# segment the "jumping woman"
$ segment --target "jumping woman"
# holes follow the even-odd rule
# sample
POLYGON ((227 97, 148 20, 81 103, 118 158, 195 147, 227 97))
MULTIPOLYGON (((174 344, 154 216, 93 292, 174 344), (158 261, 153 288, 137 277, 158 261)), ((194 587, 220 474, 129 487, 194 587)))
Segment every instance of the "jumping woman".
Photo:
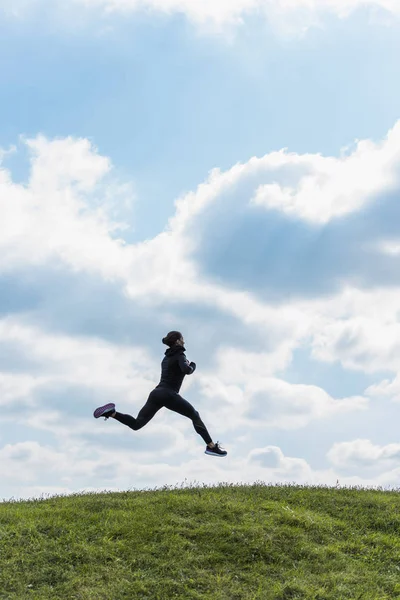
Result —
POLYGON ((185 353, 184 340, 182 334, 177 331, 172 331, 161 341, 169 347, 161 364, 161 376, 160 383, 151 392, 146 403, 135 418, 130 415, 117 412, 114 403, 110 403, 98 408, 94 412, 94 418, 104 417, 105 419, 112 418, 136 431, 145 426, 161 408, 165 407, 192 420, 194 428, 203 439, 206 444, 205 453, 212 456, 224 457, 228 453, 217 444, 213 442, 199 414, 191 404, 179 395, 180 390, 184 377, 193 373, 196 368, 196 364, 187 360, 185 353))

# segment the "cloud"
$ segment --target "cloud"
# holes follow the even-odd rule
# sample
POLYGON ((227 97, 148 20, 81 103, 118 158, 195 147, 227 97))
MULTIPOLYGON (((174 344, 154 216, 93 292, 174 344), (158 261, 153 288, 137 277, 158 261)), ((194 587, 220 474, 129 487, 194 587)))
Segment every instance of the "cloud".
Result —
POLYGON ((383 142, 361 141, 351 155, 340 158, 273 152, 260 159, 254 158, 225 172, 213 171, 206 183, 177 202, 177 212, 170 222, 171 230, 185 240, 186 253, 196 258, 198 274, 209 280, 233 288, 250 290, 269 302, 282 302, 283 298, 294 299, 339 293, 345 286, 358 288, 385 285, 400 285, 396 256, 382 253, 377 246, 389 237, 394 242, 400 238, 395 225, 400 214, 396 191, 400 186, 400 126, 398 122, 383 142), (261 205, 254 202, 259 191, 270 185, 286 190, 292 189, 290 207, 284 199, 261 205), (368 178, 368 187, 363 186, 368 178))
POLYGON ((31 442, 27 441, 14 444, 7 444, 0 450, 1 466, 1 474, 2 478, 14 478, 18 480, 23 476, 24 480, 30 482, 37 477, 37 469, 46 467, 48 474, 52 473, 60 468, 68 470, 67 457, 60 453, 56 453, 53 449, 44 447, 36 442, 31 442))
POLYGON ((311 482, 314 478, 312 469, 308 463, 303 459, 290 457, 286 457, 280 448, 275 446, 267 446, 263 448, 256 448, 251 451, 248 456, 248 461, 250 465, 259 465, 270 472, 270 475, 272 470, 274 477, 283 481, 291 481, 296 482, 303 481, 307 481, 311 482))
POLYGON ((284 380, 284 372, 291 360, 290 353, 281 359, 279 346, 275 354, 252 353, 242 350, 223 348, 217 355, 217 360, 212 369, 207 369, 198 375, 197 380, 200 391, 200 397, 205 399, 204 404, 207 415, 207 406, 212 405, 212 423, 225 429, 237 431, 245 427, 251 430, 273 428, 292 430, 304 427, 312 421, 319 419, 327 419, 335 415, 368 409, 368 398, 362 396, 334 399, 320 387, 309 385, 292 384, 284 380), (282 371, 282 378, 273 376, 276 371, 282 371))
POLYGON ((302 31, 308 27, 319 23, 319 19, 325 14, 332 14, 341 18, 345 18, 358 9, 369 8, 373 10, 383 10, 394 16, 400 15, 399 5, 396 0, 216 0, 212 1, 196 0, 74 0, 89 7, 99 7, 108 12, 126 12, 142 10, 156 11, 166 14, 178 13, 186 15, 189 20, 199 25, 221 29, 224 25, 237 25, 243 23, 247 15, 255 14, 264 16, 282 29, 283 27, 302 31))
POLYGON ((98 187, 110 170, 109 160, 98 155, 87 140, 67 138, 60 140, 49 141, 40 136, 26 142, 30 155, 31 168, 28 186, 14 184, 7 169, 0 169, 0 211, 5 216, 0 222, 0 248, 3 258, 0 270, 4 273, 24 265, 36 266, 53 261, 62 261, 73 269, 91 269, 102 272, 105 277, 119 277, 117 266, 127 255, 120 252, 120 242, 111 238, 120 225, 108 218, 100 199, 102 195, 107 193, 107 182, 103 190, 98 187), (94 192, 100 202, 98 206, 90 205, 94 192))
MULTIPOLYGON (((109 159, 98 154, 87 139, 74 139, 70 137, 61 139, 56 139, 50 142, 43 135, 33 139, 26 139, 26 145, 31 154, 31 174, 29 183, 33 192, 41 192, 49 190, 55 192, 62 190, 65 192, 68 188, 75 188, 79 191, 89 192, 93 190, 97 183, 110 171, 111 167, 109 159)), ((79 208, 76 203, 71 202, 70 209, 79 208)))
MULTIPOLYGON (((354 277, 360 279, 359 262, 366 273, 371 272, 371 262, 367 262, 363 246, 351 241, 347 230, 360 239, 359 222, 366 223, 364 236, 384 236, 395 215, 384 211, 386 206, 394 210, 394 200, 377 201, 366 192, 355 205, 351 203, 351 214, 341 218, 329 235, 324 237, 327 225, 310 225, 306 217, 299 215, 295 225, 282 206, 280 211, 251 206, 251 199, 266 179, 280 177, 288 182, 300 181, 313 164, 315 180, 325 179, 322 197, 330 186, 319 157, 272 153, 261 159, 254 158, 225 172, 213 171, 205 184, 177 201, 177 211, 166 230, 150 241, 134 245, 125 244, 114 238, 115 224, 105 209, 111 164, 85 140, 68 139, 51 141, 40 137, 27 142, 31 155, 31 170, 28 186, 15 185, 5 168, 1 172, 4 188, 0 202, 13 199, 7 206, 0 236, 7 289, 13 272, 19 283, 35 265, 37 276, 47 271, 50 276, 45 298, 50 298, 41 312, 38 305, 44 305, 38 288, 33 294, 29 317, 41 318, 41 325, 70 328, 72 334, 87 328, 89 335, 107 335, 107 325, 88 327, 88 300, 92 320, 109 324, 121 337, 135 314, 137 330, 157 310, 159 323, 165 323, 184 306, 190 316, 202 303, 203 311, 194 330, 210 332, 210 323, 218 327, 217 347, 220 379, 234 364, 233 379, 261 370, 271 376, 283 370, 290 362, 293 350, 301 344, 311 343, 314 358, 325 361, 341 360, 348 367, 371 368, 380 352, 379 369, 387 368, 396 348, 397 290, 361 291, 353 287, 354 277), (219 324, 226 322, 227 334, 236 329, 243 344, 246 337, 257 340, 253 354, 228 347, 218 349, 223 338, 219 324), (284 299, 285 290, 296 291, 305 299, 284 299), (373 307, 378 298, 387 310, 377 314, 373 307), (127 315, 122 330, 115 318, 116 314, 127 315), (56 291, 68 284, 72 291, 68 297, 56 291), (360 214, 361 201, 374 212, 360 214), (308 260, 317 251, 318 263, 308 260), (342 269, 341 281, 332 275, 342 269), (107 298, 106 305, 99 304, 98 297, 107 298), (338 293, 326 298, 329 289, 338 293), (330 248, 334 248, 335 256, 329 257, 330 248), (243 235, 242 228, 248 228, 249 235, 243 235), (218 325, 212 317, 218 314, 218 325), (53 277, 61 282, 55 286, 53 277)), ((395 173, 398 166, 398 133, 400 129, 398 123, 381 144, 363 143, 362 156, 370 155, 378 173, 395 173)), ((347 176, 360 182, 358 166, 359 147, 348 159, 347 176)), ((25 282, 22 296, 26 299, 35 287, 25 282)), ((387 180, 378 176, 384 194, 388 188, 387 180)), ((310 207, 317 211, 316 197, 310 195, 310 207)), ((378 252, 376 272, 384 265, 378 252)), ((326 214, 323 202, 320 207, 321 215, 326 214)))
MULTIPOLYGON (((338 223, 316 196, 310 196, 309 208, 334 222, 331 228, 309 223, 300 213, 295 221, 286 214, 284 205, 280 210, 251 205, 251 201, 259 187, 279 177, 284 185, 301 182, 312 166, 315 183, 325 178, 321 198, 328 194, 329 182, 321 165, 321 157, 272 153, 261 159, 254 158, 225 172, 213 171, 205 184, 177 201, 177 211, 166 230, 150 241, 129 246, 114 236, 120 225, 112 220, 102 204, 109 191, 107 177, 112 168, 108 160, 101 158, 87 141, 67 139, 52 142, 40 138, 27 144, 32 153, 30 183, 26 188, 13 183, 10 174, 2 169, 4 196, 13 199, 0 232, 3 271, 35 265, 55 266, 62 264, 70 271, 94 275, 123 286, 130 298, 155 305, 168 301, 208 306, 230 314, 244 322, 264 323, 270 328, 277 313, 268 303, 288 292, 308 297, 340 290, 347 277, 348 283, 368 283, 378 277, 383 283, 396 281, 396 266, 393 258, 376 251, 373 242, 390 234, 396 214, 396 205, 392 196, 376 202, 378 183, 373 199, 366 190, 354 206, 353 195, 349 194, 350 215, 338 223), (254 294, 262 295, 262 301, 256 300, 254 294), (361 204, 365 208, 360 220, 361 204), (44 175, 50 171, 49 180, 44 175)), ((396 171, 400 171, 400 161, 398 153, 400 128, 397 124, 382 144, 364 143, 365 153, 370 153, 369 173, 375 165, 381 198, 394 183, 396 171)), ((361 181, 356 158, 358 150, 348 160, 346 171, 351 191, 361 181)), ((298 317, 298 310, 280 306, 292 323, 298 317)), ((330 175, 334 187, 335 174, 330 175)), ((325 159, 330 163, 340 159, 325 159)))
MULTIPOLYGON (((285 455, 280 447, 272 445, 254 448, 244 457, 242 446, 230 448, 230 452, 225 462, 213 460, 203 454, 198 457, 187 457, 176 462, 160 460, 160 454, 152 456, 134 454, 123 447, 95 446, 75 442, 62 444, 58 449, 31 441, 7 444, 0 451, 0 475, 2 479, 2 497, 7 498, 11 496, 26 498, 51 493, 70 493, 80 491, 142 489, 165 485, 181 485, 231 483, 252 483, 256 482, 275 483, 295 483, 313 485, 336 485, 340 478, 340 485, 355 485, 372 486, 381 484, 390 487, 396 484, 399 469, 385 470, 378 476, 343 475, 341 463, 337 472, 333 468, 316 470, 303 458, 285 455), (25 482, 22 487, 21 480, 25 482)), ((389 452, 390 457, 397 456, 397 452, 389 452)), ((383 466, 390 467, 390 461, 383 466)))
MULTIPOLYGON (((319 386, 292 384, 284 380, 295 349, 312 350, 312 359, 327 362, 341 361, 345 368, 368 371, 396 369, 399 294, 396 255, 384 255, 379 244, 387 239, 397 244, 399 207, 394 189, 399 185, 398 124, 381 143, 360 143, 354 152, 340 159, 276 152, 234 166, 225 172, 214 170, 207 181, 177 201, 176 212, 162 232, 150 241, 130 245, 117 237, 125 224, 108 200, 118 185, 111 162, 86 140, 70 138, 52 141, 42 137, 24 142, 30 154, 30 172, 26 185, 18 185, 4 166, 0 171, 0 209, 4 218, 0 224, 1 273, 0 286, 7 292, 0 298, 0 385, 7 418, 31 431, 58 436, 53 448, 31 445, 24 449, 39 475, 29 481, 31 490, 37 485, 73 488, 106 484, 122 488, 135 484, 148 485, 196 477, 205 481, 264 476, 307 476, 305 464, 285 462, 275 449, 262 452, 250 471, 248 461, 224 471, 193 458, 201 443, 195 436, 182 461, 181 452, 192 425, 166 412, 137 437, 126 429, 96 427, 90 412, 103 401, 120 401, 123 412, 136 412, 159 377, 160 330, 184 327, 200 369, 184 389, 214 433, 231 443, 234 457, 236 435, 245 428, 253 434, 246 451, 260 445, 260 431, 273 427, 294 431, 314 421, 368 408, 368 394, 334 398, 319 386), (85 458, 88 477, 72 469, 62 481, 40 479, 49 448, 55 453, 50 460, 64 469, 64 455, 75 461, 79 450, 85 458), (297 192, 290 212, 285 203, 273 207, 253 204, 258 190, 274 181, 297 192), (350 189, 346 211, 336 215, 335 177, 350 189), (141 463, 133 473, 128 448, 137 456, 146 448, 155 466, 141 463), (363 187, 359 164, 368 170, 373 193, 363 187), (307 176, 313 179, 308 205, 303 192, 307 176), (279 465, 265 473, 261 460, 279 465), (119 464, 114 475, 107 474, 106 464, 119 464), (318 195, 330 201, 317 203, 318 195)), ((3 456, 10 469, 17 459, 9 447, 3 456)), ((313 480, 334 480, 331 473, 309 474, 313 480)), ((132 202, 129 185, 121 195, 132 202)))
POLYGON ((358 439, 353 441, 337 443, 329 450, 327 457, 334 466, 342 470, 343 469, 355 468, 360 469, 373 468, 377 470, 384 471, 394 467, 400 468, 400 444, 394 443, 383 446, 375 445, 368 439, 358 439))
POLYGON ((296 346, 296 332, 292 332, 292 336, 288 339, 283 339, 281 344, 278 344, 273 335, 265 342, 274 347, 270 352, 252 352, 239 347, 220 347, 216 358, 218 370, 218 375, 224 383, 238 384, 243 384, 252 379, 271 376, 278 372, 284 372, 286 367, 290 364, 292 357, 292 351, 296 346))
POLYGON ((253 381, 246 386, 246 391, 249 398, 249 405, 246 416, 257 426, 281 427, 285 429, 304 427, 311 419, 328 418, 334 414, 366 409, 369 401, 362 397, 355 397, 339 399, 332 399, 323 389, 309 385, 291 384, 275 378, 262 378, 257 381, 253 381))
MULTIPOLYGON (((275 210, 257 211, 250 203, 255 192, 265 184, 265 179, 281 178, 283 186, 292 181, 300 185, 312 165, 314 181, 326 180, 319 197, 329 196, 329 181, 334 185, 335 172, 327 179, 321 164, 341 162, 335 158, 323 159, 317 155, 304 156, 278 152, 236 166, 224 173, 213 171, 206 183, 177 202, 177 214, 171 219, 169 229, 147 243, 128 246, 113 238, 116 226, 102 206, 109 184, 102 181, 111 168, 109 161, 100 156, 87 141, 70 139, 50 141, 39 138, 27 142, 32 154, 30 184, 27 188, 13 184, 9 173, 2 169, 5 196, 14 196, 14 211, 7 211, 0 238, 4 252, 3 269, 16 267, 15 246, 28 265, 38 255, 37 262, 61 261, 74 270, 98 273, 106 279, 119 279, 127 283, 129 291, 134 297, 159 289, 162 296, 174 293, 174 280, 180 279, 188 283, 178 291, 190 297, 201 293, 204 298, 214 295, 218 286, 209 282, 203 292, 195 284, 199 269, 205 266, 208 254, 216 249, 213 243, 214 233, 218 231, 219 254, 213 251, 213 261, 218 265, 221 254, 225 254, 224 279, 229 279, 232 262, 238 278, 243 274, 248 259, 253 261, 254 267, 246 271, 264 281, 257 266, 257 252, 262 256, 264 272, 268 266, 268 248, 281 233, 292 240, 290 246, 282 243, 285 253, 280 257, 274 247, 275 272, 269 274, 274 287, 289 275, 286 268, 279 279, 277 270, 303 247, 303 254, 311 242, 322 252, 321 261, 344 256, 349 260, 349 251, 364 250, 350 245, 345 220, 326 237, 326 230, 310 228, 300 210, 298 226, 285 216, 285 206, 280 207, 281 218, 277 219, 275 210), (344 240, 339 249, 334 238, 340 234, 344 240), (333 256, 326 255, 328 244, 335 247, 333 256), (237 257, 229 254, 236 247, 241 249, 237 257), (244 235, 253 225, 252 236, 244 235), (224 228, 219 227, 223 218, 224 228)), ((369 158, 364 166, 370 174, 375 166, 381 194, 385 194, 392 185, 400 165, 399 150, 400 127, 398 123, 381 144, 363 143, 369 158)), ((348 160, 346 171, 351 191, 361 179, 356 160, 357 151, 348 160)), ((353 194, 348 195, 348 211, 359 213, 361 205, 376 204, 369 191, 365 191, 353 205, 353 194)), ((332 215, 315 196, 310 196, 308 211, 318 211, 317 220, 333 219, 332 215)), ((325 283, 324 273, 318 272, 318 279, 325 283)), ((291 276, 290 283, 296 288, 297 280, 291 276)), ((360 238, 359 226, 352 234, 360 238)), ((242 301, 250 301, 243 292, 242 301)), ((237 292, 235 306, 241 298, 237 292)), ((368 219, 377 216, 375 210, 368 219)), ((332 280, 332 270, 328 274, 332 280)))
MULTIPOLYGON (((115 238, 115 224, 108 211, 109 186, 119 185, 108 179, 112 169, 109 160, 103 159, 87 141, 73 138, 51 141, 40 138, 26 142, 31 155, 30 175, 26 186, 14 184, 10 173, 3 168, 0 172, 3 184, 0 207, 5 217, 0 225, 0 244, 2 259, 0 285, 6 292, 1 296, 0 309, 4 315, 15 313, 29 315, 28 320, 34 327, 104 337, 125 342, 143 337, 179 321, 185 313, 193 320, 193 335, 200 343, 207 331, 208 340, 216 330, 220 339, 244 339, 243 322, 260 348, 278 338, 300 330, 297 310, 281 309, 281 323, 276 317, 276 310, 256 300, 247 291, 231 290, 199 277, 195 259, 187 254, 185 239, 178 230, 168 229, 149 241, 134 245, 126 244, 115 238)), ((17 341, 8 339, 8 348, 17 341)))
POLYGON ((179 485, 231 483, 252 483, 256 481, 318 484, 323 483, 334 485, 338 476, 332 471, 315 471, 304 459, 284 456, 279 447, 256 448, 246 456, 231 449, 231 454, 223 461, 216 461, 203 454, 195 458, 189 457, 174 464, 158 459, 156 455, 151 457, 135 454, 135 461, 132 460, 132 452, 128 452, 126 448, 90 447, 77 443, 61 445, 58 449, 31 441, 26 441, 13 444, 8 444, 0 449, 0 475, 2 479, 2 498, 14 496, 26 498, 51 493, 71 493, 76 491, 137 489, 152 488, 161 485, 179 485), (20 485, 21 480, 25 481, 24 486, 20 485))
POLYGON ((273 182, 259 186, 251 202, 257 206, 263 206, 267 209, 276 209, 289 215, 309 222, 323 225, 334 219, 359 210, 375 197, 376 193, 383 193, 396 189, 400 181, 400 123, 397 123, 383 142, 376 144, 370 141, 359 141, 351 154, 336 158, 317 155, 300 157, 295 155, 286 156, 286 164, 301 165, 305 172, 293 186, 273 182))
POLYGON ((398 487, 400 444, 391 444, 382 447, 373 445, 369 440, 356 440, 352 442, 335 444, 326 456, 334 468, 315 469, 305 460, 301 458, 286 456, 280 447, 272 445, 253 449, 247 457, 248 472, 254 474, 254 467, 262 470, 257 472, 264 475, 259 478, 265 481, 298 483, 312 485, 346 486, 381 487, 388 489, 398 487))
MULTIPOLYGON (((148 350, 141 346, 125 345, 108 342, 98 337, 50 333, 14 318, 9 317, 0 321, 0 349, 13 349, 14 355, 7 363, 0 356, 0 405, 3 409, 3 420, 11 422, 30 431, 56 436, 55 444, 69 439, 92 440, 92 433, 100 443, 101 430, 92 415, 95 407, 107 402, 115 402, 121 411, 136 414, 148 397, 149 392, 158 380, 159 363, 151 359, 148 350)), ((161 415, 155 424, 141 436, 141 440, 133 440, 129 443, 125 439, 127 432, 117 432, 111 445, 117 448, 125 444, 139 452, 148 436, 153 438, 154 451, 164 452, 166 456, 183 441, 168 423, 164 426, 165 416, 161 415)))
POLYGON ((35 377, 28 374, 0 372, 0 406, 5 409, 6 406, 11 405, 16 401, 19 401, 19 411, 21 408, 21 403, 23 402, 32 404, 32 394, 35 389, 39 388, 47 383, 48 378, 44 377, 35 377))
MULTIPOLYGON (((398 371, 398 364, 396 357, 399 351, 399 321, 398 304, 400 296, 400 287, 390 287, 386 288, 382 286, 372 290, 346 289, 339 295, 326 301, 323 306, 317 300, 315 306, 319 316, 311 344, 313 358, 330 363, 340 361, 345 368, 363 371, 367 373, 375 373, 381 371, 398 371)), ((381 390, 371 387, 365 392, 369 395, 373 395, 381 390)))
POLYGON ((230 35, 238 27, 243 26, 248 18, 255 17, 266 21, 279 34, 285 36, 301 36, 312 27, 323 27, 325 17, 331 16, 341 19, 349 18, 355 11, 367 11, 368 16, 386 24, 395 23, 400 15, 400 9, 397 0, 213 0, 71 0, 67 1, 56 0, 50 4, 47 0, 14 0, 11 6, 7 0, 0 0, 0 9, 5 15, 15 18, 28 18, 42 10, 47 17, 51 9, 58 11, 67 23, 76 15, 76 10, 80 10, 80 23, 85 16, 90 18, 92 14, 99 14, 103 21, 115 15, 126 15, 140 13, 166 16, 183 15, 202 32, 207 34, 230 35))
POLYGON ((396 402, 400 402, 400 373, 398 373, 394 379, 390 381, 391 380, 386 379, 376 384, 369 386, 366 391, 366 394, 372 397, 389 397, 392 401, 396 402))
POLYGON ((370 140, 357 141, 354 151, 345 153, 339 158, 322 156, 318 154, 307 154, 301 155, 283 150, 270 153, 261 158, 254 157, 244 164, 238 164, 222 174, 218 168, 212 171, 208 181, 200 186, 196 193, 191 193, 177 201, 177 214, 171 222, 174 229, 181 230, 185 227, 190 228, 190 224, 198 214, 204 214, 209 206, 214 206, 216 198, 233 200, 229 195, 244 181, 247 185, 245 189, 239 189, 242 193, 248 189, 256 191, 248 195, 249 204, 277 210, 304 221, 321 225, 341 216, 358 211, 369 202, 373 200, 378 192, 383 193, 396 189, 400 181, 400 122, 397 122, 383 141, 375 143, 370 140))

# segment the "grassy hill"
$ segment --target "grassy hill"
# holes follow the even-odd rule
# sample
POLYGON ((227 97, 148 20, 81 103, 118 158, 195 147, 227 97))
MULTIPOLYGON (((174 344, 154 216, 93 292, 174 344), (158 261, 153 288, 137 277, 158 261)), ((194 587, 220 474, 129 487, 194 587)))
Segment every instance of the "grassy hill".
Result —
POLYGON ((74 495, 38 501, 0 503, 0 599, 70 600, 129 600, 210 599, 216 600, 313 599, 392 600, 400 597, 400 496, 397 492, 259 485, 249 486, 222 485, 214 488, 168 489, 140 492, 74 495))

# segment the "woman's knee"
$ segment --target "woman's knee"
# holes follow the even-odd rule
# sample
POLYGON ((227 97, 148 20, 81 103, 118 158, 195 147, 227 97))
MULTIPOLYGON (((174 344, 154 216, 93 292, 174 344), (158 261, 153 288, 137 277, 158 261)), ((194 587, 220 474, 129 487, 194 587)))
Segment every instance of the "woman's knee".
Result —
POLYGON ((134 430, 139 430, 145 426, 148 422, 148 419, 141 419, 139 416, 136 420, 134 427, 134 430))
POLYGON ((192 417, 192 421, 195 423, 202 423, 202 421, 200 415, 198 411, 194 410, 193 413, 192 417))

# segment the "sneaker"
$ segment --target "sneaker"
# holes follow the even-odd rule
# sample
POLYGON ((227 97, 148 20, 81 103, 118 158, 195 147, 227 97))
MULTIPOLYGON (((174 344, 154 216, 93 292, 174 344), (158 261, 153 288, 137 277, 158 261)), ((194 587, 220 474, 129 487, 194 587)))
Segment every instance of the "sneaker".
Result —
POLYGON ((108 419, 115 411, 115 405, 114 403, 110 403, 96 409, 93 414, 94 418, 105 417, 103 418, 108 419))
POLYGON ((227 451, 223 450, 219 445, 219 442, 216 442, 215 446, 212 449, 208 446, 206 446, 205 454, 216 456, 223 457, 227 455, 227 451))

